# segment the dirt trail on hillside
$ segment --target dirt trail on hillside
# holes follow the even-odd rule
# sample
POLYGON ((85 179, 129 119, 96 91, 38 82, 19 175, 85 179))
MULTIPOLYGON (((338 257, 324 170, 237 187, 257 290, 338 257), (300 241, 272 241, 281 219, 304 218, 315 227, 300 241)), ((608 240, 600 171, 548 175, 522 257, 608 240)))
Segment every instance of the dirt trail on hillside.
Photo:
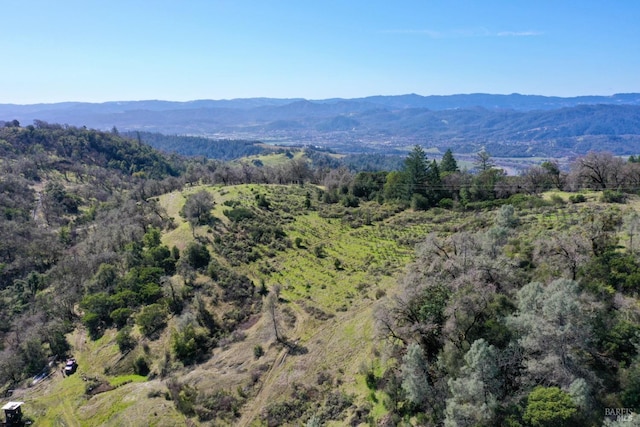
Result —
MULTIPOLYGON (((301 355, 293 355, 289 358, 290 349, 286 347, 278 354, 271 367, 263 376, 260 387, 256 394, 242 410, 242 415, 236 424, 241 427, 247 427, 260 417, 263 410, 268 404, 273 402, 278 398, 277 389, 283 386, 276 383, 283 378, 285 371, 293 368, 293 362, 305 357, 305 365, 310 367, 318 365, 323 360, 318 360, 328 349, 320 343, 329 343, 339 328, 373 306, 378 301, 370 300, 363 303, 352 309, 321 324, 311 336, 303 342, 297 343, 303 346, 307 346, 308 353, 301 355)), ((300 313, 304 313, 296 324, 294 336, 299 337, 304 328, 305 321, 309 320, 310 316, 301 309, 300 313)))
MULTIPOLYGON (((238 422, 237 426, 249 426, 251 422, 259 417, 262 410, 266 405, 266 400, 270 397, 267 391, 272 387, 270 387, 276 380, 278 376, 279 370, 283 365, 290 351, 286 345, 280 352, 267 372, 263 376, 261 382, 260 387, 255 396, 250 402, 246 409, 242 411, 242 416, 238 422)), ((293 332, 295 336, 299 336, 303 328, 303 324, 310 318, 302 309, 297 312, 298 318, 293 332)))

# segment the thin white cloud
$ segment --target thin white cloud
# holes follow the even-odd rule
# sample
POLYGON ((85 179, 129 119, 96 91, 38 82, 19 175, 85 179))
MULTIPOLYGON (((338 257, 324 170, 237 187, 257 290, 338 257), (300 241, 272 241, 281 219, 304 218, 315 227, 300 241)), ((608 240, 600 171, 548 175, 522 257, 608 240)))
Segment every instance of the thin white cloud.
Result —
POLYGON ((381 31, 382 33, 389 34, 403 34, 423 36, 435 39, 456 38, 468 38, 491 37, 530 37, 543 35, 543 33, 538 31, 506 31, 492 32, 482 27, 476 28, 458 29, 443 31, 439 31, 427 29, 398 29, 381 31))
POLYGON ((492 35, 490 31, 483 27, 478 27, 474 28, 458 29, 450 31, 451 37, 471 38, 482 37, 491 37, 492 35))
POLYGON ((381 33, 388 34, 401 34, 418 35, 422 35, 427 36, 431 38, 442 38, 446 35, 442 32, 431 30, 427 30, 405 29, 398 29, 394 30, 387 30, 381 31, 381 33))
POLYGON ((534 31, 518 31, 520 32, 512 31, 505 31, 503 32, 498 32, 495 36, 502 37, 525 37, 540 36, 544 34, 542 32, 534 31))

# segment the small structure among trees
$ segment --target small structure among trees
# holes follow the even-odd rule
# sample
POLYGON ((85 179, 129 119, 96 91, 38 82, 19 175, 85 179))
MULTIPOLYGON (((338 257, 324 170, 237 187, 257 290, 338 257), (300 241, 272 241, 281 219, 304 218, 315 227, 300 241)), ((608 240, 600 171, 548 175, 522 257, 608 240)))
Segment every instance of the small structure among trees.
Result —
POLYGON ((21 406, 25 402, 15 401, 6 403, 2 408, 5 414, 5 420, 3 425, 8 426, 19 426, 23 425, 21 406))

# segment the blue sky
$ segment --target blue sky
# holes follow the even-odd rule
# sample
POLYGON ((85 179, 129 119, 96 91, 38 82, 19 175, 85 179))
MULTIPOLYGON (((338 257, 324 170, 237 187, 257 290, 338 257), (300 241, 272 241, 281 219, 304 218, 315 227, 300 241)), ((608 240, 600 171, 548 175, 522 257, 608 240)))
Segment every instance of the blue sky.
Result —
POLYGON ((148 99, 185 100, 263 97, 322 99, 405 94, 516 93, 567 96, 640 92, 640 1, 452 0, 391 1, 361 0, 181 0, 3 0, 0 10, 0 103, 27 103, 73 101, 95 102, 148 99))

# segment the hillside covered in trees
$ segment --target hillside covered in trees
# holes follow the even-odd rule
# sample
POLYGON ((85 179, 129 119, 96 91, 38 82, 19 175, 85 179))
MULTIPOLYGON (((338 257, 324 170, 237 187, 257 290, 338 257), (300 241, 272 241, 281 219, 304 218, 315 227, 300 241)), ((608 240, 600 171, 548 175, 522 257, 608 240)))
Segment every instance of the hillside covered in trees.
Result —
MULTIPOLYGON (((605 146, 616 155, 634 155, 640 141, 640 94, 627 94, 566 98, 520 95, 500 95, 478 94, 423 97, 415 94, 398 96, 377 96, 364 98, 316 100, 268 98, 179 102, 154 101, 112 102, 103 104, 71 103, 33 105, 0 105, 0 115, 27 123, 37 119, 107 130, 115 126, 121 130, 208 137, 224 140, 262 141, 288 145, 321 145, 345 153, 377 152, 388 153, 425 142, 443 152, 450 147, 455 153, 472 154, 484 147, 496 157, 574 157, 605 146)), ((208 155, 212 147, 200 145, 198 155, 208 155)))
POLYGON ((490 426, 615 425, 615 409, 640 410, 639 312, 637 294, 640 277, 638 246, 640 165, 634 155, 627 161, 604 152, 591 152, 575 160, 567 172, 548 161, 517 176, 506 176, 485 150, 477 153, 473 170, 461 170, 450 150, 437 162, 416 145, 396 170, 358 170, 324 161, 313 151, 298 149, 230 162, 162 154, 139 140, 119 134, 38 122, 25 127, 11 121, 0 129, 0 393, 25 402, 25 415, 39 424, 119 425, 126 421, 135 425, 482 425, 490 426), (62 377, 58 363, 74 356, 79 368, 74 376, 62 377))

